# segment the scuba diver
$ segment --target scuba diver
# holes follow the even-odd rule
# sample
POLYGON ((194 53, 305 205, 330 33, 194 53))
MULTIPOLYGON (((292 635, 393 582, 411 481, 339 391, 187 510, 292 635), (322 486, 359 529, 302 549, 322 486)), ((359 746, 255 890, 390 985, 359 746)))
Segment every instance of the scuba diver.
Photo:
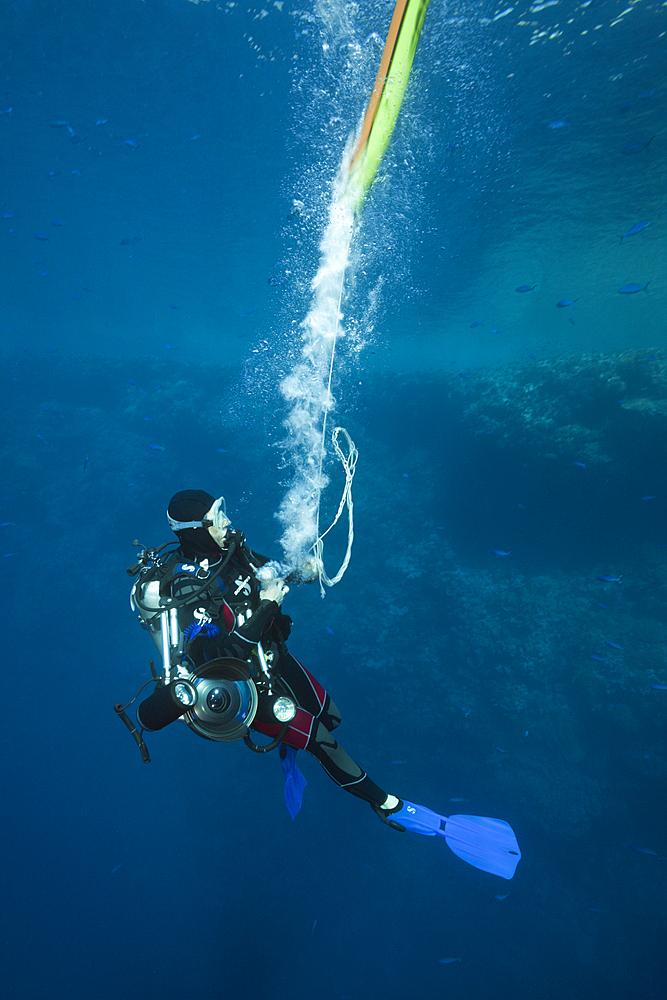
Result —
POLYGON ((474 866, 511 879, 521 854, 512 830, 504 821, 480 817, 444 817, 385 791, 347 753, 332 735, 341 722, 340 712, 325 689, 286 647, 292 623, 281 607, 290 586, 318 579, 315 559, 297 569, 251 551, 242 532, 233 529, 223 500, 198 489, 177 492, 168 504, 167 519, 178 540, 155 549, 141 546, 138 561, 126 571, 136 579, 131 592, 130 605, 138 614, 143 628, 151 633, 164 664, 159 675, 151 662, 155 690, 137 707, 136 726, 120 703, 113 706, 136 740, 145 762, 151 761, 142 734, 161 729, 180 718, 198 735, 218 743, 242 739, 253 751, 265 753, 279 746, 284 776, 286 805, 293 819, 300 808, 305 781, 295 762, 297 750, 305 750, 317 759, 335 784, 368 803, 376 814, 393 829, 443 837, 454 852, 474 866), (250 736, 251 730, 270 738, 269 744, 256 744, 250 736))

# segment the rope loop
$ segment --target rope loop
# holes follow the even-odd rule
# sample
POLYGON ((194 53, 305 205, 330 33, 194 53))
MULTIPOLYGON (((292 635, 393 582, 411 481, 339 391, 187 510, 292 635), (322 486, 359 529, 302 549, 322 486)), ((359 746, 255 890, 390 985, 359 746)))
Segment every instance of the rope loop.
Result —
POLYGON ((321 596, 325 595, 324 585, 331 587, 339 582, 349 565, 354 537, 352 485, 358 458, 358 451, 348 432, 342 427, 335 427, 332 436, 332 443, 345 473, 345 483, 336 515, 327 529, 319 535, 312 548, 312 551, 317 567, 321 596), (329 577, 325 569, 323 560, 324 538, 333 528, 340 518, 346 505, 348 514, 348 537, 346 553, 338 572, 333 577, 329 577), (347 453, 344 452, 339 441, 340 434, 344 436, 347 447, 347 453))

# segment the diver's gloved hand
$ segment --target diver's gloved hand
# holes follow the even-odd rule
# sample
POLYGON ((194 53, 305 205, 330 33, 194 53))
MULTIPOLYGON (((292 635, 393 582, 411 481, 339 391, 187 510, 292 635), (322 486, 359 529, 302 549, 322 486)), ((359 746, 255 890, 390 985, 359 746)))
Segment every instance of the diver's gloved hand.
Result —
POLYGON ((260 600, 268 600, 273 601, 280 606, 285 596, 288 592, 289 588, 283 579, 274 579, 266 582, 260 591, 260 600))

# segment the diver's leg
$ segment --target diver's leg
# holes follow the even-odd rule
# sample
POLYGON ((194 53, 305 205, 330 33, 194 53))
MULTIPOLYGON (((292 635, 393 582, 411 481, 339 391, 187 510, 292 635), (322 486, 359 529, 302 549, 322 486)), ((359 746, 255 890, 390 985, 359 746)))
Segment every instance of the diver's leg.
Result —
POLYGON ((341 721, 340 711, 327 693, 327 697, 319 719, 330 733, 339 726, 341 721))
POLYGON ((315 726, 305 749, 318 759, 324 769, 334 782, 352 794, 368 802, 376 808, 380 808, 386 803, 388 798, 393 799, 370 778, 366 773, 347 753, 336 741, 324 724, 320 722, 315 726))
POLYGON ((309 712, 331 732, 340 724, 341 718, 339 710, 327 692, 317 680, 289 651, 285 650, 279 661, 279 674, 283 685, 287 688, 296 704, 309 712))

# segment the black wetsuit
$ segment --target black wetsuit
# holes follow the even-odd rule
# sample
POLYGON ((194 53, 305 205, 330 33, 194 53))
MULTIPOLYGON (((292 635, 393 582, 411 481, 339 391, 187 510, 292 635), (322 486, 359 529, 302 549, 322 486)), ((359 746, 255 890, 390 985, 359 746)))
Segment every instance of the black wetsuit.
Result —
MULTIPOLYGON (((379 807, 387 796, 349 756, 331 734, 341 721, 338 709, 324 688, 287 649, 286 640, 290 632, 291 620, 275 601, 260 599, 261 582, 254 573, 269 560, 249 549, 241 532, 230 532, 222 555, 209 555, 207 569, 202 568, 202 555, 179 549, 168 558, 160 585, 161 596, 175 598, 179 605, 179 625, 184 634, 195 622, 203 627, 185 641, 184 653, 195 667, 220 656, 247 660, 260 640, 281 694, 289 695, 297 706, 297 712, 283 738, 284 742, 298 749, 304 749, 317 758, 334 782, 356 796, 379 807)), ((250 728, 273 738, 281 728, 272 713, 270 700, 260 693, 257 713, 250 728)))

